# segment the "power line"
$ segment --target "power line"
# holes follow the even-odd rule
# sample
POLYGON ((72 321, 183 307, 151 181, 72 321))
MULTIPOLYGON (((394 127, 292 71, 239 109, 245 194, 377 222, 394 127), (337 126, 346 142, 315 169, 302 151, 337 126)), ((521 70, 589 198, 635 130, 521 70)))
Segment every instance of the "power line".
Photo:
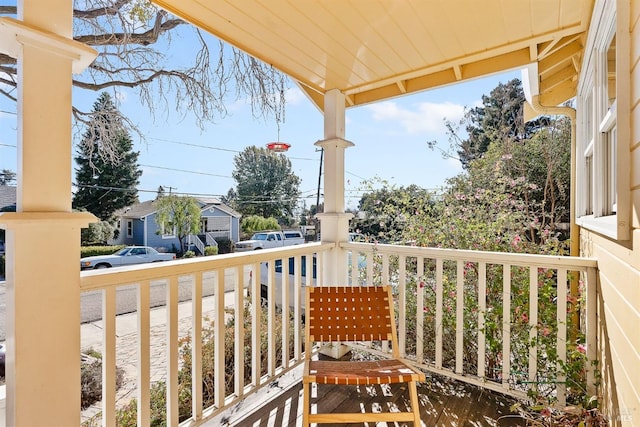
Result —
MULTIPOLYGON (((236 150, 218 147, 204 145, 191 143, 182 141, 172 140, 160 138, 152 137, 146 137, 149 139, 175 144, 207 149, 218 151, 230 152, 235 153, 240 153, 244 150, 236 150)), ((312 161, 320 161, 317 159, 300 157, 296 157, 286 156, 290 159, 312 161)))
POLYGON ((186 173, 190 173, 194 174, 211 176, 225 178, 234 179, 230 176, 221 175, 209 173, 190 170, 186 170, 174 168, 165 167, 161 166, 155 166, 151 165, 139 164, 139 166, 144 167, 159 169, 174 171, 186 173))

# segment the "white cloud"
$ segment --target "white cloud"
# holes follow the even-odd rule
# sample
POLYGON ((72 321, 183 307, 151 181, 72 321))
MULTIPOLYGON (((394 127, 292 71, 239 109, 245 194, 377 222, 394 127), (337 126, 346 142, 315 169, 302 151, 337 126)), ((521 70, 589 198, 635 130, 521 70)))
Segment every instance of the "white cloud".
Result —
POLYGON ((391 120, 400 124, 408 134, 431 133, 444 133, 446 129, 444 122, 445 119, 449 121, 457 121, 464 115, 464 106, 450 102, 440 103, 423 102, 414 104, 412 109, 401 106, 396 102, 392 101, 387 101, 371 105, 367 107, 373 114, 373 119, 377 121, 384 121, 391 120))
POLYGON ((305 101, 307 98, 302 92, 299 87, 295 86, 290 88, 285 92, 285 96, 287 105, 298 105, 305 101))

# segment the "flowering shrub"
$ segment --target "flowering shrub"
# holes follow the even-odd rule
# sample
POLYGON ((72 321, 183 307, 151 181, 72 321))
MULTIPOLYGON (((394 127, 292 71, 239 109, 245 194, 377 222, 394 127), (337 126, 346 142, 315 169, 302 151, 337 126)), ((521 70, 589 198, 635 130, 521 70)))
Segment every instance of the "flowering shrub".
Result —
MULTIPOLYGON (((406 353, 415 356, 420 344, 422 351, 420 358, 431 364, 436 363, 436 350, 441 351, 443 369, 456 369, 457 307, 462 303, 463 374, 474 375, 478 373, 478 337, 484 335, 484 366, 479 367, 484 379, 500 383, 507 382, 514 388, 528 392, 533 401, 549 404, 557 400, 558 386, 565 386, 568 403, 587 405, 584 342, 572 313, 580 306, 576 295, 566 296, 567 316, 558 313, 559 299, 565 297, 557 289, 571 289, 570 283, 579 279, 577 272, 567 272, 565 283, 559 283, 559 270, 539 268, 532 272, 528 267, 485 264, 483 268, 486 285, 483 309, 479 303, 480 264, 476 262, 443 261, 439 272, 436 260, 424 259, 424 271, 417 271, 418 260, 403 256, 406 274, 406 316, 403 320, 406 332, 406 353), (530 349, 534 349, 537 366, 535 378, 529 378, 530 349), (558 341, 566 341, 566 361, 558 353, 558 341), (535 289, 537 310, 533 313, 530 298, 532 285, 535 289), (506 339, 510 342, 508 355, 503 354, 506 339), (437 350, 437 338, 441 334, 442 347, 437 350), (567 336, 558 336, 558 330, 568 330, 567 336), (458 283, 463 283, 460 302, 458 283), (505 281, 509 286, 505 299, 505 281)), ((568 220, 568 172, 569 146, 561 140, 568 135, 562 130, 545 130, 526 142, 503 141, 492 143, 484 156, 471 162, 467 172, 449 180, 440 199, 374 205, 382 218, 401 218, 403 223, 393 226, 402 235, 390 237, 418 246, 518 253, 564 255, 568 254, 568 243, 559 224, 568 220)), ((381 283, 384 276, 392 283, 398 283, 399 259, 390 256, 386 261, 390 271, 381 271, 380 256, 375 254, 373 284, 381 283)), ((378 195, 392 193, 379 190, 378 195)))

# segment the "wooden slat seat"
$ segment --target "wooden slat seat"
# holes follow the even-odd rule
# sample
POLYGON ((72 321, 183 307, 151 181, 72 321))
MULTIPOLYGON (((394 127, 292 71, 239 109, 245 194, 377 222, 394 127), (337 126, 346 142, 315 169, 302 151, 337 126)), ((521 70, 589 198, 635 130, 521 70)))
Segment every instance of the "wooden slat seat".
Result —
POLYGON ((306 356, 303 380, 303 425, 308 426, 312 423, 340 423, 394 421, 412 421, 415 426, 420 426, 420 418, 416 382, 425 380, 425 375, 400 358, 396 332, 391 286, 340 286, 306 287, 306 356), (363 386, 381 384, 408 383, 410 396, 410 411, 404 412, 368 413, 345 413, 311 414, 310 409, 310 387, 311 383, 322 384, 363 386), (351 341, 389 341, 392 349, 392 358, 372 361, 343 361, 311 360, 311 349, 314 342, 330 343, 334 342, 338 343, 351 341))
POLYGON ((420 377, 413 368, 402 361, 393 359, 385 360, 374 361, 359 361, 355 362, 349 361, 310 361, 309 366, 309 378, 311 382, 321 384, 354 385, 366 385, 381 384, 404 383, 412 381, 419 381, 420 377))

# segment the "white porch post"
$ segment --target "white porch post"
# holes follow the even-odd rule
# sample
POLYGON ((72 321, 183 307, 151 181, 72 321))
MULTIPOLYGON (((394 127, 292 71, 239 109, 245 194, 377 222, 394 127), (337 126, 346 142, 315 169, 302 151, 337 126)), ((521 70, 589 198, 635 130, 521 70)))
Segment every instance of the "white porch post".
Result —
POLYGON ((77 425, 80 420, 80 306, 79 271, 80 229, 96 218, 89 213, 71 213, 71 73, 80 71, 96 57, 93 50, 72 40, 72 0, 50 0, 46 1, 20 0, 18 4, 18 19, 0 18, 0 51, 18 58, 18 165, 17 212, 0 214, 0 226, 6 229, 7 246, 6 273, 7 283, 6 374, 7 382, 6 421, 9 426, 77 425))
MULTIPOLYGON (((324 149, 325 166, 324 183, 324 212, 317 215, 321 222, 321 238, 323 242, 339 242, 348 240, 348 226, 353 214, 345 213, 345 193, 344 188, 345 176, 344 157, 345 149, 355 144, 344 139, 345 133, 345 95, 336 89, 328 91, 325 95, 324 110, 324 139, 314 144, 324 149)), ((333 250, 329 254, 329 259, 325 259, 323 275, 326 282, 321 285, 347 285, 347 257, 344 251, 333 250)))

